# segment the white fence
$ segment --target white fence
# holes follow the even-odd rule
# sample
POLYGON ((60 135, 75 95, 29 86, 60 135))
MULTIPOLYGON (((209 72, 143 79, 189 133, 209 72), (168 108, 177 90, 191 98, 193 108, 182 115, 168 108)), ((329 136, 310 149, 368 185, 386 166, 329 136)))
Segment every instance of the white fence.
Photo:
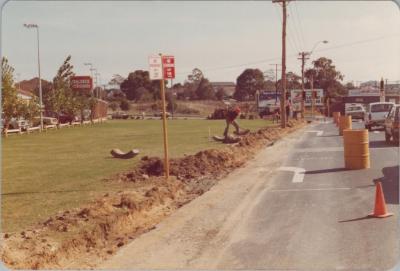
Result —
MULTIPOLYGON (((108 118, 101 118, 97 119, 94 119, 91 121, 76 122, 68 123, 53 125, 44 125, 44 131, 46 131, 52 129, 57 129, 73 127, 75 126, 88 125, 105 122, 108 118)), ((41 130, 39 126, 35 127, 31 127, 24 131, 21 128, 17 129, 9 129, 5 130, 4 136, 6 136, 6 137, 10 134, 22 134, 27 133, 27 134, 31 133, 35 131, 41 132, 41 130)))

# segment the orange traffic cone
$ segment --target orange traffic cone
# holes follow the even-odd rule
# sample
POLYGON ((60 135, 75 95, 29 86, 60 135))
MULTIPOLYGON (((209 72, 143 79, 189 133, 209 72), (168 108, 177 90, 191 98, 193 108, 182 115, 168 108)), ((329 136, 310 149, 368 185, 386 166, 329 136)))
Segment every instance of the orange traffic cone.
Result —
POLYGON ((378 218, 383 218, 394 215, 392 214, 394 213, 388 213, 387 210, 384 196, 382 188, 381 182, 376 182, 376 194, 374 211, 373 213, 368 216, 370 216, 378 218))

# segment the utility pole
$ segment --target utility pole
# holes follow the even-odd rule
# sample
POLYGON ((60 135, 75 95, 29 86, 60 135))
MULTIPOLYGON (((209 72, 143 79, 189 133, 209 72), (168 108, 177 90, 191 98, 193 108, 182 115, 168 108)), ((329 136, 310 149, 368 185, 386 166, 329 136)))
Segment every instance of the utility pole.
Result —
POLYGON ((314 113, 315 101, 315 97, 316 93, 314 91, 314 85, 313 74, 311 74, 311 107, 312 105, 311 112, 311 119, 314 120, 314 113))
POLYGON ((282 25, 282 66, 281 87, 281 115, 281 128, 285 128, 286 126, 286 27, 287 13, 286 8, 287 4, 287 0, 274 0, 271 2, 276 3, 282 3, 283 20, 282 25))
POLYGON ((304 71, 305 61, 309 59, 309 53, 307 52, 301 52, 298 54, 302 57, 301 58, 297 58, 302 61, 301 69, 302 83, 302 87, 301 104, 301 117, 304 118, 304 109, 305 111, 304 104, 305 93, 304 82, 304 71))

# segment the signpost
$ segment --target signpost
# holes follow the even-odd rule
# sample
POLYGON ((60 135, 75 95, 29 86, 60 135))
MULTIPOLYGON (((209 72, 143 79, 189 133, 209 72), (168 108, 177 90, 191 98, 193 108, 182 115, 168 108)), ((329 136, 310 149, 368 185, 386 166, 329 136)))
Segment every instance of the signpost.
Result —
POLYGON ((161 95, 162 101, 162 112, 163 124, 164 146, 164 163, 165 177, 168 181, 169 177, 169 168, 168 145, 168 137, 166 117, 166 112, 165 89, 165 83, 164 79, 173 79, 175 76, 175 68, 174 66, 175 62, 173 56, 164 56, 161 54, 153 56, 149 56, 149 74, 151 80, 160 80, 161 95))

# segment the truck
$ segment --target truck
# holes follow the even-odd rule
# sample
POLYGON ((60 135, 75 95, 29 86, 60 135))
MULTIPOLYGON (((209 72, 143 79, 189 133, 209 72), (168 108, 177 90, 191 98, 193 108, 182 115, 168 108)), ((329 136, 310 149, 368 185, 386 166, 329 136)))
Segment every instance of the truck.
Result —
POLYGON ((279 111, 280 107, 280 100, 279 95, 274 92, 263 92, 259 94, 257 103, 257 107, 258 113, 261 118, 265 116, 270 115, 274 113, 279 111))

